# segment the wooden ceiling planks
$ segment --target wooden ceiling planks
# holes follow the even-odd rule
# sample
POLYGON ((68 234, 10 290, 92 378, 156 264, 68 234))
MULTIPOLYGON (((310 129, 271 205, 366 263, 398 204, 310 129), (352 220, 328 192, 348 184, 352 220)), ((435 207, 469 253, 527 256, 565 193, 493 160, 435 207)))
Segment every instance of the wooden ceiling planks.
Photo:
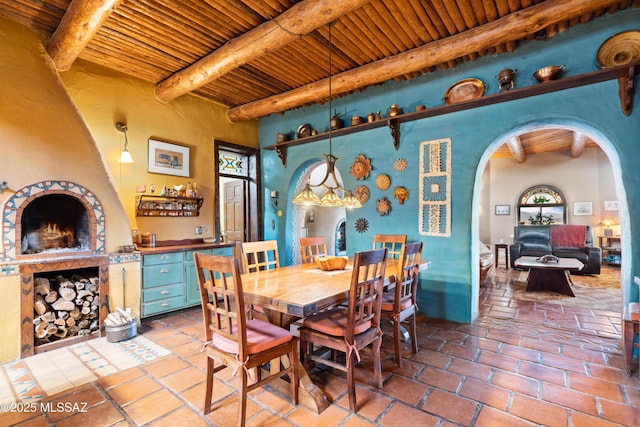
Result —
MULTIPOLYGON (((332 32, 332 73, 337 84, 348 78, 351 82, 362 81, 364 86, 345 87, 336 97, 361 90, 368 85, 378 85, 384 81, 362 79, 352 70, 362 67, 369 73, 371 67, 387 68, 394 58, 414 49, 435 45, 438 51, 449 51, 460 47, 461 40, 474 48, 446 57, 440 56, 440 62, 422 62, 419 66, 397 67, 393 73, 383 72, 381 78, 399 80, 410 79, 438 68, 450 69, 465 61, 472 61, 482 56, 514 51, 522 40, 552 36, 572 26, 587 22, 599 16, 637 6, 637 0, 553 0, 429 0, 370 0, 341 16, 331 17, 335 22, 332 32), (546 14, 553 14, 571 4, 572 12, 563 19, 540 28, 530 20, 529 31, 514 37, 487 39, 485 43, 474 43, 479 34, 473 30, 501 19, 527 16, 528 9, 553 3, 557 8, 546 14)), ((82 52, 80 58, 157 84, 222 47, 230 40, 274 19, 290 31, 295 31, 299 24, 295 22, 288 24, 281 16, 297 5, 306 4, 317 6, 328 0, 123 0, 82 52)), ((328 50, 328 32, 324 24, 305 36, 296 38, 284 48, 264 48, 258 56, 197 89, 193 93, 235 109, 267 99, 269 105, 283 105, 270 98, 290 92, 291 99, 300 104, 291 103, 289 108, 327 100, 328 50), (303 96, 307 88, 315 92, 315 98, 303 96)), ((0 0, 0 16, 13 20, 45 34, 53 34, 70 4, 70 0, 0 0)), ((267 115, 277 111, 272 109, 259 113, 267 115)))

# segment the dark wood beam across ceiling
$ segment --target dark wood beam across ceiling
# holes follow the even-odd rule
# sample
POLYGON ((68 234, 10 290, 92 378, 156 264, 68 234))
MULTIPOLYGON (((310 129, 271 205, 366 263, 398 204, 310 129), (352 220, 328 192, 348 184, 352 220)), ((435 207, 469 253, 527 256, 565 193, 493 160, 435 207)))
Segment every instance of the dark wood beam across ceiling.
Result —
MULTIPOLYGON (((546 27, 563 22, 576 16, 588 13, 617 4, 618 0, 557 0, 551 2, 547 1, 477 27, 371 63, 344 72, 331 77, 332 93, 336 95, 348 93, 368 86, 382 83, 397 77, 418 71, 503 44, 510 41, 533 35, 546 27)), ((327 98, 329 77, 268 98, 229 109, 227 115, 232 122, 254 119, 282 112, 327 98)))

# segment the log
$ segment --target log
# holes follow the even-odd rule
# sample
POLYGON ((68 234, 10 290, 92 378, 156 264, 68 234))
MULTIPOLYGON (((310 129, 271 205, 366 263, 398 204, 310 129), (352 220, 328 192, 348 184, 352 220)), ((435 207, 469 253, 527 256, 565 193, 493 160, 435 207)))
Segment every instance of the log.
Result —
POLYGON ((69 312, 71 318, 76 319, 80 318, 81 316, 80 308, 76 307, 74 309, 69 312))
POLYGON ((48 311, 48 307, 46 303, 44 298, 39 294, 35 294, 37 295, 34 295, 34 311, 40 316, 44 314, 48 311))
POLYGON ((57 326, 53 324, 49 324, 45 329, 46 335, 54 335, 58 328, 57 326))
POLYGON ((268 21, 229 41, 215 51, 186 68, 170 76, 156 85, 156 95, 159 100, 166 102, 199 88, 241 66, 264 55, 266 51, 275 51, 305 35, 347 13, 367 4, 370 0, 305 0, 294 5, 275 19, 268 21))
POLYGON ((59 298, 58 300, 53 303, 51 305, 54 310, 58 311, 60 310, 71 311, 76 307, 73 301, 69 301, 62 298, 59 298))
POLYGON ((35 294, 44 295, 48 294, 51 290, 51 287, 49 279, 42 277, 35 277, 34 280, 34 292, 35 294))
POLYGON ((99 30, 105 21, 122 0, 73 0, 69 5, 66 12, 56 30, 47 43, 47 52, 58 70, 64 71, 68 69, 99 30))
MULTIPOLYGON (((584 14, 619 3, 615 0, 558 0, 553 2, 543 2, 518 12, 507 15, 494 21, 451 36, 434 41, 408 51, 349 70, 332 77, 332 94, 336 95, 349 93, 371 85, 383 83, 396 77, 448 62, 472 53, 485 50, 497 45, 527 37, 545 28, 568 19, 577 14, 584 14)), ((235 122, 259 118, 275 113, 282 112, 327 98, 328 90, 328 78, 276 95, 229 109, 226 114, 230 121, 235 122)))
POLYGON ((69 317, 66 321, 67 326, 71 327, 76 325, 76 321, 73 317, 69 317))
POLYGON ((55 316, 53 312, 49 311, 48 311, 41 316, 41 319, 45 322, 49 322, 49 323, 54 321, 56 317, 55 316))
POLYGON ((59 291, 60 296, 65 300, 68 301, 72 301, 76 298, 75 285, 73 288, 67 287, 61 287, 59 291))
POLYGON ((48 325, 43 322, 38 325, 36 325, 34 332, 35 337, 40 339, 44 338, 47 334, 46 329, 48 325))
POLYGON ((59 326, 54 334, 57 338, 65 338, 67 335, 67 328, 63 326, 59 326))
POLYGON ((44 299, 49 303, 53 303, 54 302, 58 299, 59 296, 57 291, 53 290, 46 295, 44 299))

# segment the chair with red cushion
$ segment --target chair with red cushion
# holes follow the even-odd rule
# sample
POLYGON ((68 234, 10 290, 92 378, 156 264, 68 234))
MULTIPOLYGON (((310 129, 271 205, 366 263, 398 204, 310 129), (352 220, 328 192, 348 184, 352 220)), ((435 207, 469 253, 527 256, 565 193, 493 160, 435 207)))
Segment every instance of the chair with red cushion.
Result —
POLYGON ((194 257, 202 305, 205 329, 205 342, 203 346, 206 350, 207 360, 204 414, 210 413, 213 390, 214 374, 228 366, 239 379, 240 405, 238 415, 238 426, 244 426, 245 422, 248 392, 285 375, 289 376, 293 403, 297 406, 298 400, 299 374, 298 341, 289 331, 264 321, 255 319, 249 320, 245 308, 242 283, 237 258, 194 253, 194 257), (290 362, 276 370, 272 365, 268 376, 263 378, 262 364, 271 363, 279 363, 281 356, 288 356, 290 362), (250 370, 255 376, 249 385, 250 370))
POLYGON ((360 360, 360 351, 371 344, 373 351, 373 366, 375 383, 378 388, 382 388, 382 380, 380 350, 382 339, 382 332, 380 328, 380 315, 382 290, 384 283, 387 258, 387 248, 369 251, 356 252, 350 286, 348 307, 339 306, 318 313, 304 319, 300 332, 301 359, 306 368, 310 369, 314 363, 328 366, 346 372, 350 411, 357 412, 354 368, 356 360, 360 360), (335 352, 345 353, 344 362, 335 356, 335 352), (332 358, 326 358, 328 352, 332 358))
POLYGON ((419 276, 419 269, 423 242, 408 243, 403 246, 401 257, 402 263, 398 273, 400 276, 395 278, 395 286, 392 292, 384 292, 381 309, 382 319, 392 321, 394 330, 395 359, 397 365, 401 367, 401 345, 400 340, 402 335, 400 329, 403 323, 409 326, 409 333, 411 344, 412 352, 417 354, 416 311, 417 313, 416 295, 419 276))

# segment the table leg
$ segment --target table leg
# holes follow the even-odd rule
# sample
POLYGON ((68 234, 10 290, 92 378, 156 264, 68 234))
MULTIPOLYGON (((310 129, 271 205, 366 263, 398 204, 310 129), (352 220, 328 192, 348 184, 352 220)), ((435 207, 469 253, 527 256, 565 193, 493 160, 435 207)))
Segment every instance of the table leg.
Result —
POLYGON ((572 281, 568 270, 532 269, 529 272, 526 291, 538 291, 549 290, 575 297, 575 295, 571 288, 572 281))

